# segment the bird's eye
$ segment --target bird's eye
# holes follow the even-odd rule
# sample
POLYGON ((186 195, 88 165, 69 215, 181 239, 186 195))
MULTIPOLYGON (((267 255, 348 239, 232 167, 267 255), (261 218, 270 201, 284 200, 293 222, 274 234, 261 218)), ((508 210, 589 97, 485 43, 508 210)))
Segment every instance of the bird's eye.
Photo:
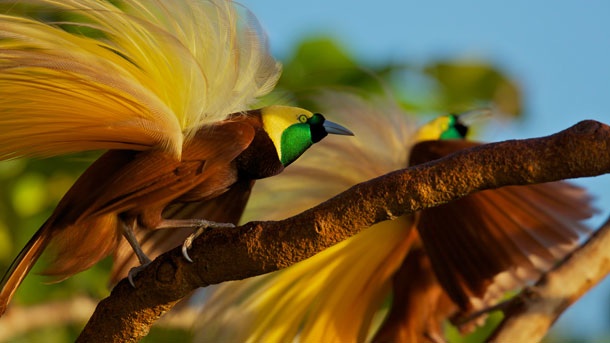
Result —
POLYGON ((299 122, 304 123, 306 123, 308 119, 306 115, 302 114, 298 116, 298 118, 299 122))

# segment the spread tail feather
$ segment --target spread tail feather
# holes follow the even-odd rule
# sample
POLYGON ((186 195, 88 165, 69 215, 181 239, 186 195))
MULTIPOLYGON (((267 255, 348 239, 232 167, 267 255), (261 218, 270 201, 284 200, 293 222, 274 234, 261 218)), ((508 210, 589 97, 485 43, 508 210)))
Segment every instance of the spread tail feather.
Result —
POLYGON ((0 317, 5 312, 9 303, 23 280, 32 268, 45 249, 49 248, 51 255, 50 265, 43 270, 42 275, 54 277, 55 282, 61 281, 72 275, 87 269, 109 254, 115 249, 121 236, 117 227, 117 217, 111 214, 104 216, 99 216, 76 225, 60 226, 51 218, 39 229, 17 256, 5 274, 1 282, 0 299, 0 317))
POLYGON ((20 284, 31 269, 49 243, 51 238, 51 233, 48 229, 47 223, 44 224, 29 241, 12 263, 2 279, 1 283, 0 298, 0 317, 4 314, 7 308, 8 304, 11 300, 20 284))

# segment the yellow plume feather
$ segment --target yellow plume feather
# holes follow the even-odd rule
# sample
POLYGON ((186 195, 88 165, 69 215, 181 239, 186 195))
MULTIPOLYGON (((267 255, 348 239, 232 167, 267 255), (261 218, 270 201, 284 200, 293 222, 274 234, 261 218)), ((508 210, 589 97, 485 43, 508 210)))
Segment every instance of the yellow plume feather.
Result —
POLYGON ((89 0, 30 0, 2 5, 0 21, 0 159, 24 156, 47 156, 94 149, 126 148, 141 150, 159 145, 179 157, 183 141, 204 125, 225 119, 228 114, 244 110, 258 97, 270 91, 279 77, 280 66, 269 54, 264 36, 252 14, 228 0, 186 1, 152 0, 143 1, 129 0, 108 2, 89 0))

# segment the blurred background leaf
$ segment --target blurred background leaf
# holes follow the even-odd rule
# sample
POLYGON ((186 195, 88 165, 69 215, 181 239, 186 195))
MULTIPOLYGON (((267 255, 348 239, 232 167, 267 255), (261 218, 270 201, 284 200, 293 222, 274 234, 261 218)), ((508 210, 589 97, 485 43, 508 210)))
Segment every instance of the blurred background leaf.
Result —
POLYGON ((503 115, 518 116, 523 113, 520 87, 516 80, 490 62, 484 61, 446 59, 437 61, 430 61, 422 66, 404 61, 400 63, 373 63, 362 61, 339 42, 331 38, 318 35, 306 38, 296 46, 284 63, 283 75, 272 97, 278 97, 278 93, 299 106, 310 108, 316 105, 307 99, 321 89, 336 89, 354 92, 364 96, 374 94, 384 94, 389 93, 399 101, 405 109, 416 112, 459 113, 477 107, 492 105, 503 115), (426 94, 422 95, 422 91, 412 92, 411 89, 424 89, 426 94))
POLYGON ((491 103, 498 109, 500 113, 517 116, 522 113, 520 89, 516 81, 512 79, 488 62, 482 61, 447 61, 433 62, 425 66, 424 73, 437 82, 441 96, 439 103, 441 109, 454 109, 450 112, 460 113, 472 108, 476 102, 491 103))

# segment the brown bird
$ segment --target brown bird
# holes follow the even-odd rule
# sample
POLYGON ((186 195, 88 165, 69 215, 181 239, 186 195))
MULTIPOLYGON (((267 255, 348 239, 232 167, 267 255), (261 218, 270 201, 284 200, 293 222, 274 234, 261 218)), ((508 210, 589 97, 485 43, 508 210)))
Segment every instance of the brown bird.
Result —
MULTIPOLYGON (((378 224, 308 259, 275 273, 213 287, 196 322, 199 341, 252 341, 357 342, 368 341, 391 342, 439 342, 445 339, 443 328, 447 320, 464 318, 497 303, 504 294, 535 280, 556 261, 574 248, 581 237, 590 231, 580 222, 593 214, 589 195, 582 189, 565 181, 527 186, 514 186, 480 192, 441 206, 378 224)), ((468 116, 443 116, 415 130, 408 117, 399 107, 386 99, 363 100, 353 95, 331 93, 317 97, 317 101, 338 118, 349 118, 351 127, 358 136, 358 140, 336 140, 328 143, 330 149, 318 149, 304 156, 297 165, 269 182, 261 181, 253 191, 245 219, 274 220, 295 214, 316 204, 355 184, 406 166, 420 164, 478 144, 462 140, 469 128, 461 121, 468 116)))
MULTIPOLYGON (((384 323, 375 336, 375 342, 444 342, 442 324, 447 319, 459 324, 466 333, 481 324, 486 316, 482 316, 474 322, 463 322, 477 311, 482 311, 500 301, 507 291, 514 290, 530 281, 536 280, 542 271, 546 271, 560 258, 569 253, 581 237, 590 231, 578 221, 590 217, 594 212, 589 203, 590 199, 582 189, 565 182, 555 182, 525 186, 510 186, 479 192, 449 203, 422 211, 415 216, 414 225, 417 230, 412 232, 416 238, 402 264, 392 278, 394 293, 391 309, 384 323)), ((439 140, 417 143, 411 151, 409 164, 414 165, 441 158, 454 152, 481 144, 464 140, 439 140)))
POLYGON ((282 106, 269 106, 254 110, 246 110, 254 98, 270 91, 279 76, 280 67, 268 53, 263 36, 251 14, 229 1, 220 0, 175 2, 162 0, 107 2, 88 0, 58 2, 49 0, 32 0, 26 8, 12 2, 11 12, 0 15, 0 138, 0 158, 55 155, 88 150, 109 149, 86 170, 65 195, 53 213, 21 251, 2 279, 0 294, 0 315, 4 312, 19 285, 48 245, 54 254, 50 266, 44 273, 61 279, 86 269, 115 251, 124 235, 143 265, 150 261, 140 248, 134 231, 174 228, 229 227, 231 223, 214 223, 203 217, 178 218, 165 212, 178 208, 205 207, 216 198, 246 200, 254 180, 278 174, 312 145, 329 134, 352 135, 350 131, 304 109, 282 106), (49 12, 68 18, 55 22, 35 15, 49 12))

